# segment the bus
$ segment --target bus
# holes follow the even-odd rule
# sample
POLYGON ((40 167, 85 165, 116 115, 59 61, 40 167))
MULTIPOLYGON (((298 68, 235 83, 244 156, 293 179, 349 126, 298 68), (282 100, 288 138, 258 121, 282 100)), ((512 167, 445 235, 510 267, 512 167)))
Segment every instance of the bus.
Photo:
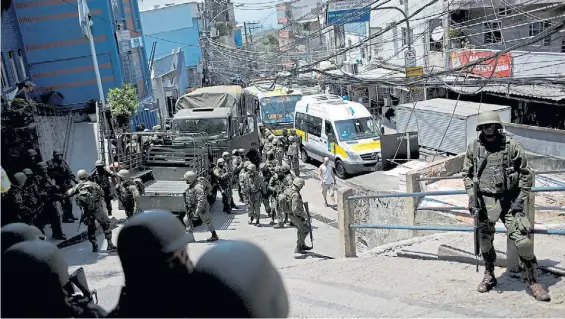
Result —
POLYGON ((269 90, 267 84, 265 87, 253 86, 244 88, 245 102, 247 113, 256 115, 258 123, 262 124, 276 135, 282 135, 283 128, 289 129, 293 128, 295 107, 297 102, 302 99, 302 94, 299 90, 295 90, 280 86, 276 86, 273 90, 269 90))

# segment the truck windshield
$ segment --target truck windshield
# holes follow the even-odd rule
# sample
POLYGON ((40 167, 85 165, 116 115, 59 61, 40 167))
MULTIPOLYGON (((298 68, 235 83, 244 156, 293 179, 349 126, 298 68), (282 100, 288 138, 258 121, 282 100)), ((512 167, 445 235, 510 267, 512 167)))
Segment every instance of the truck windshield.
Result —
POLYGON ((335 121, 335 125, 338 137, 342 141, 358 140, 363 139, 379 137, 380 135, 380 131, 378 126, 376 122, 370 117, 366 117, 364 118, 353 119, 347 120, 335 121))
POLYGON ((173 126, 177 132, 182 133, 206 133, 209 138, 228 138, 228 124, 227 119, 223 118, 206 118, 204 119, 173 119, 173 126))
POLYGON ((268 97, 262 99, 261 104, 262 119, 263 123, 267 124, 269 123, 273 124, 280 123, 292 123, 296 104, 301 98, 301 95, 286 95, 282 96, 268 97))

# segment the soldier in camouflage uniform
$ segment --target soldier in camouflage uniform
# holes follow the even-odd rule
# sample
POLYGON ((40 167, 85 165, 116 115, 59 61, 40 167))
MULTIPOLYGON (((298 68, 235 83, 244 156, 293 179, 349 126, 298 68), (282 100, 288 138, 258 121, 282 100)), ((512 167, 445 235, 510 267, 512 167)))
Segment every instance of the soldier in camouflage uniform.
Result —
POLYGON ((298 143, 298 149, 300 152, 300 148, 302 145, 302 138, 301 136, 297 134, 295 129, 291 129, 290 132, 290 136, 294 137, 296 143, 298 143))
POLYGON ((102 188, 97 184, 88 180, 89 176, 88 172, 82 169, 77 172, 77 176, 79 180, 78 184, 69 189, 64 195, 66 197, 76 196, 75 200, 84 213, 81 219, 87 226, 87 230, 88 238, 91 243, 93 248, 93 252, 98 252, 99 249, 96 236, 96 221, 100 224, 107 242, 107 251, 114 251, 118 248, 112 243, 112 235, 111 222, 103 209, 102 202, 104 195, 102 188))
POLYGON ((130 174, 129 170, 121 169, 117 175, 120 179, 120 183, 116 188, 117 195, 123 206, 128 219, 141 212, 141 210, 139 206, 140 194, 138 187, 135 182, 131 180, 130 174))
POLYGON ((39 199, 39 190, 36 176, 32 170, 28 168, 26 168, 21 171, 26 175, 26 182, 24 186, 26 191, 29 195, 28 199, 29 201, 29 206, 32 211, 31 216, 31 220, 27 224, 33 225, 34 221, 37 217, 39 213, 38 209, 39 199))
POLYGON ((284 158, 284 148, 280 139, 281 138, 275 138, 273 142, 273 150, 277 164, 277 165, 281 166, 284 158))
POLYGON ((241 197, 242 202, 246 204, 248 207, 249 203, 249 196, 248 191, 246 188, 246 180, 248 177, 248 172, 249 174, 248 167, 251 163, 252 164, 250 161, 244 161, 242 169, 239 175, 239 184, 241 189, 241 193, 242 199, 241 197))
POLYGON ((271 168, 268 163, 261 163, 260 166, 260 176, 262 177, 261 190, 261 197, 265 211, 270 218, 274 213, 274 209, 271 205, 270 199, 271 193, 268 187, 269 182, 274 172, 274 168, 271 168))
POLYGON ((95 182, 103 189, 104 193, 104 199, 106 206, 107 211, 109 216, 112 216, 112 196, 110 178, 118 176, 107 168, 106 168, 101 160, 97 160, 95 163, 95 169, 91 173, 90 180, 95 182))
POLYGON ((234 202, 233 195, 234 173, 234 168, 232 165, 232 161, 229 152, 223 152, 222 157, 224 160, 225 167, 228 172, 229 172, 229 186, 227 190, 225 191, 229 192, 230 201, 230 205, 231 209, 238 209, 234 202))
POLYGON ((293 223, 297 228, 297 245, 295 249, 295 253, 299 253, 303 254, 307 251, 313 249, 305 244, 305 240, 308 235, 310 231, 309 226, 307 219, 307 215, 305 211, 304 204, 301 196, 300 191, 303 187, 305 183, 302 178, 296 177, 293 182, 293 184, 288 193, 290 204, 291 212, 290 217, 293 223))
POLYGON ((255 164, 249 164, 247 167, 248 171, 247 176, 245 179, 245 188, 248 193, 248 215, 250 219, 249 224, 253 224, 254 220, 256 226, 260 226, 260 208, 262 192, 263 184, 263 178, 259 171, 258 173, 255 164))
POLYGON ((300 143, 298 142, 299 138, 299 137, 295 135, 291 135, 289 138, 290 143, 291 143, 288 149, 287 154, 289 163, 292 171, 295 175, 297 177, 298 177, 300 173, 299 168, 299 159, 300 143))
POLYGON ((524 211, 524 205, 528 194, 533 184, 532 173, 528 165, 526 155, 521 144, 502 132, 503 128, 497 112, 490 111, 479 114, 477 122, 477 129, 480 133, 478 139, 469 144, 464 162, 462 173, 466 190, 469 197, 469 207, 471 214, 478 214, 481 252, 485 263, 485 271, 483 280, 478 287, 478 291, 482 293, 487 292, 497 284, 494 272, 496 254, 493 244, 496 220, 501 219, 508 231, 508 238, 515 243, 521 263, 526 275, 530 290, 536 299, 542 301, 549 301, 550 297, 547 291, 539 282, 537 278, 537 262, 532 243, 528 236, 532 229, 531 225, 524 211), (478 195, 474 191, 474 183, 478 184, 478 195), (477 198, 480 205, 476 207, 477 198))
MULTIPOLYGON (((188 212, 189 220, 194 216, 199 216, 204 224, 206 224, 212 235, 207 241, 216 241, 219 239, 212 222, 210 211, 210 206, 207 200, 207 192, 205 186, 198 182, 196 173, 192 171, 189 171, 184 174, 183 178, 189 186, 184 195, 186 205, 188 212)), ((189 226, 188 228, 189 232, 193 232, 191 220, 189 222, 189 226)))
MULTIPOLYGON (((71 188, 73 181, 76 185, 75 177, 66 162, 63 158, 63 153, 59 150, 54 150, 53 153, 53 159, 49 160, 47 164, 49 168, 49 174, 55 181, 61 192, 65 192, 71 188)), ((61 199, 61 204, 63 212, 63 223, 73 223, 77 218, 73 216, 72 208, 72 204, 68 198, 61 199)))
POLYGON ((292 185, 295 178, 291 172, 290 166, 286 163, 282 165, 282 170, 281 170, 283 177, 284 175, 283 183, 285 191, 282 198, 279 198, 279 201, 284 205, 281 205, 283 211, 285 215, 284 218, 284 223, 290 226, 295 226, 289 219, 289 215, 291 212, 290 207, 290 203, 289 192, 292 188, 292 185))
POLYGON ((267 158, 267 154, 273 149, 273 145, 272 144, 274 139, 274 135, 272 134, 268 136, 263 146, 263 151, 262 149, 263 155, 263 159, 265 159, 267 158))
POLYGON ((280 137, 284 152, 284 156, 286 160, 286 158, 287 154, 290 143, 289 138, 288 131, 285 127, 282 132, 282 136, 280 137))
POLYGON ((48 222, 51 226, 53 239, 64 240, 67 239, 63 232, 59 212, 55 203, 61 199, 61 194, 59 188, 55 183, 55 182, 48 174, 48 167, 46 163, 41 162, 37 164, 39 171, 37 178, 39 193, 39 200, 41 204, 38 215, 35 221, 35 226, 43 232, 45 227, 48 222))
POLYGON ((27 178, 23 172, 18 172, 14 174, 14 182, 11 187, 7 194, 6 201, 10 204, 8 209, 2 213, 2 225, 6 225, 10 223, 24 222, 29 219, 32 213, 30 208, 27 204, 27 197, 25 189, 25 186, 27 178))
MULTIPOLYGON (((269 189, 272 195, 271 205, 275 211, 278 222, 273 228, 283 228, 285 220, 285 214, 286 210, 282 207, 285 203, 284 192, 286 188, 282 166, 277 166, 275 173, 271 178, 269 182, 269 189)), ((270 224, 273 225, 275 220, 275 214, 271 215, 272 220, 270 224)))
POLYGON ((231 209, 230 186, 231 174, 225 164, 225 160, 222 158, 217 159, 217 164, 213 171, 213 172, 217 186, 220 191, 222 195, 223 211, 229 214, 232 213, 231 209))
POLYGON ((37 164, 39 161, 39 157, 37 153, 34 149, 28 149, 27 152, 27 156, 28 154, 26 161, 27 166, 31 169, 37 174, 38 173, 37 164))
POLYGON ((239 176, 243 168, 243 162, 241 156, 241 152, 237 149, 233 149, 232 152, 231 166, 233 169, 233 183, 237 185, 237 190, 240 201, 243 202, 243 197, 241 191, 241 187, 239 181, 239 176))

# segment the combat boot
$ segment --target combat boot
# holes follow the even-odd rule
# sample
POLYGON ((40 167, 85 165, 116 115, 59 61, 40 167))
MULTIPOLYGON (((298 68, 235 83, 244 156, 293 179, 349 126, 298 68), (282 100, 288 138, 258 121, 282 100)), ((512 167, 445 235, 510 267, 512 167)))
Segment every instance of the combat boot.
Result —
POLYGON ((294 251, 295 253, 304 254, 308 252, 302 247, 304 246, 297 245, 297 246, 294 251))
POLYGON ((116 251, 117 249, 117 247, 113 244, 111 240, 108 240, 107 243, 107 251, 111 252, 112 251, 116 251))
POLYGON ((219 240, 219 236, 218 238, 216 231, 213 231, 211 232, 212 236, 206 240, 209 242, 211 242, 219 240))
POLYGON ((273 226, 273 228, 278 229, 284 228, 284 223, 280 223, 280 222, 276 224, 273 226))
POLYGON ((533 296, 539 301, 549 301, 551 300, 550 296, 548 292, 539 282, 537 276, 537 263, 534 262, 529 265, 524 265, 526 275, 529 286, 533 296))
POLYGON ((484 276, 481 282, 478 286, 477 291, 481 293, 485 293, 489 291, 495 286, 497 285, 497 281, 494 272, 494 262, 485 262, 485 269, 484 276))
POLYGON ((285 218, 283 223, 285 224, 288 223, 289 219, 288 213, 285 213, 285 218))
POLYGON ((312 247, 308 246, 304 244, 303 246, 302 244, 302 249, 306 251, 312 250, 312 247))
POLYGON ((234 201, 233 200, 232 198, 231 202, 231 206, 230 204, 232 210, 233 209, 238 209, 239 207, 235 205, 234 201))
POLYGON ((252 225, 250 224, 253 224, 254 219, 255 218, 251 217, 248 223, 248 224, 252 225))
POLYGON ((260 221, 259 218, 255 221, 255 224, 253 224, 257 227, 261 227, 260 221))
POLYGON ((92 243, 92 252, 95 253, 99 251, 99 248, 97 243, 92 243))

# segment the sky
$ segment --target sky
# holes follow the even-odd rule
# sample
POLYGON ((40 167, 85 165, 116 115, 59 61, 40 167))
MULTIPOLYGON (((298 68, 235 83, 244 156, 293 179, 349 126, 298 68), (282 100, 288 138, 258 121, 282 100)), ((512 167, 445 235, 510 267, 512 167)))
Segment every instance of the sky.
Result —
POLYGON ((278 28, 276 11, 275 8, 276 1, 260 0, 231 0, 234 4, 235 17, 237 24, 243 24, 243 22, 260 22, 263 26, 263 30, 275 28, 278 28), (239 5, 243 5, 244 6, 236 7, 239 5))

